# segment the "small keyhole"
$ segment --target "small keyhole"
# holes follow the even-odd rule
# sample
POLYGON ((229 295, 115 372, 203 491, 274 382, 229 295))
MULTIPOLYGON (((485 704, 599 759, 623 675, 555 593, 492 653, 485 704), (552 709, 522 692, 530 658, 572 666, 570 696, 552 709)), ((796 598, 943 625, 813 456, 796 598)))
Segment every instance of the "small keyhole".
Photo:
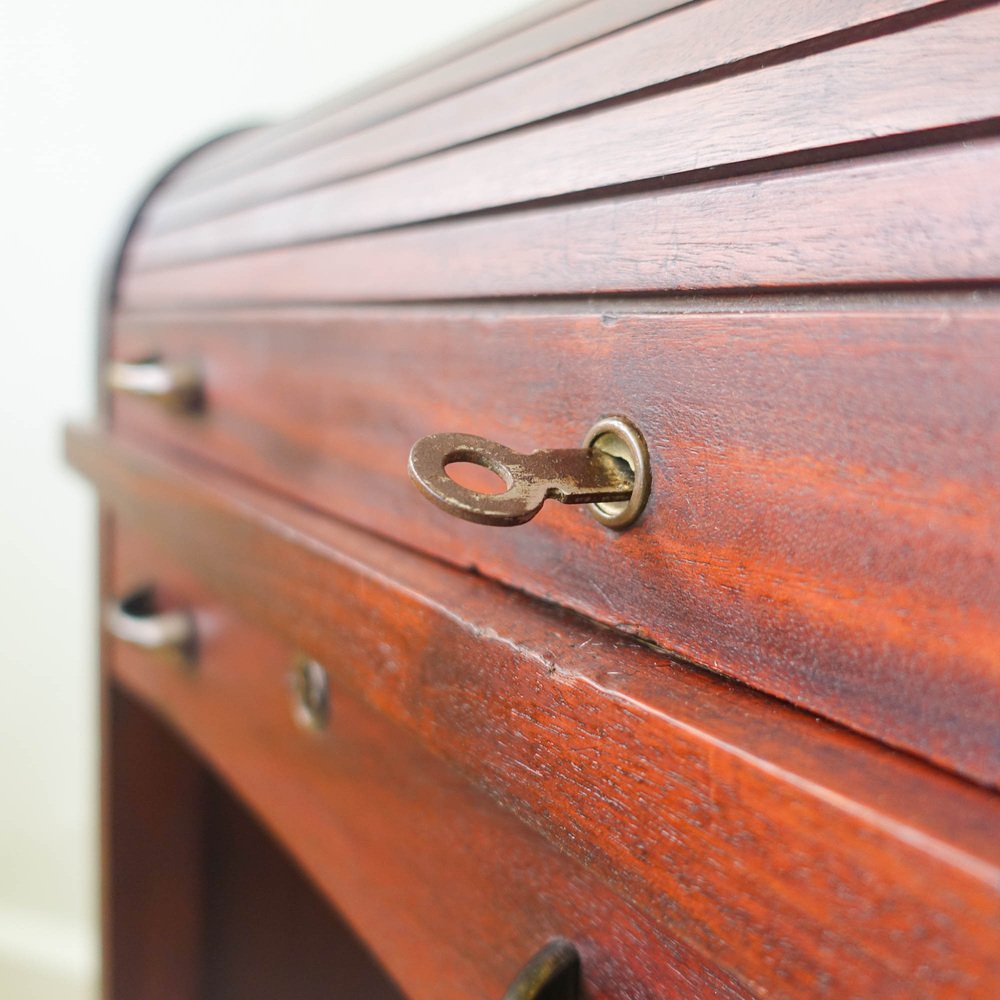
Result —
MULTIPOLYGON (((612 430, 601 434, 593 441, 591 447, 611 455, 628 467, 634 482, 635 470, 634 459, 632 450, 626 441, 612 430)), ((623 513, 628 505, 628 501, 613 501, 594 504, 602 513, 610 517, 618 517, 623 513)))
POLYGON ((296 663, 289 678, 293 695, 293 713, 296 720, 303 728, 319 731, 326 727, 329 717, 329 683, 325 669, 315 660, 304 658, 296 663))
POLYGON ((641 514, 649 498, 651 483, 649 454, 645 440, 637 427, 629 419, 619 416, 606 416, 595 424, 584 439, 584 446, 610 455, 632 474, 632 495, 626 502, 610 501, 591 504, 589 509, 594 518, 607 527, 620 530, 632 525, 641 514))

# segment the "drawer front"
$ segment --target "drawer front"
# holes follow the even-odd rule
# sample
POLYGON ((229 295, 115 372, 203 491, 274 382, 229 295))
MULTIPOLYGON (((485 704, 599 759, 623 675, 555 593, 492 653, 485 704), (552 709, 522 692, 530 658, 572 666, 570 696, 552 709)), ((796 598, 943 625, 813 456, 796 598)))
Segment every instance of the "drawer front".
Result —
MULTIPOLYGON (((669 659, 646 646, 557 609, 355 530, 215 471, 192 474, 114 439, 77 432, 70 439, 72 460, 98 483, 119 524, 138 524, 244 619, 285 638, 245 706, 242 672, 265 648, 265 639, 251 641, 213 700, 212 625, 197 674, 135 668, 128 683, 158 686, 147 690, 223 768, 235 768, 248 719, 274 720, 255 731, 268 750, 250 769, 270 788, 284 747, 305 747, 295 766, 338 767, 332 743, 306 741, 291 727, 285 695, 266 703, 297 648, 324 663, 361 717, 372 707, 430 774, 441 760, 658 925, 763 996, 994 996, 999 987, 995 959, 1000 912, 997 796, 785 705, 669 659), (187 713, 202 697, 213 704, 195 723, 187 713)), ((120 572, 122 588, 153 577, 164 558, 153 553, 120 572)), ((573 937, 573 928, 557 921, 549 929, 573 937)), ((335 705, 328 740, 339 738, 335 705)), ((365 802, 349 796, 350 805, 365 816, 365 802)), ((249 796, 254 776, 239 779, 249 796)))
POLYGON ((561 307, 362 309, 119 317, 114 340, 115 357, 126 362, 154 354, 201 366, 206 392, 202 414, 187 417, 139 399, 115 400, 116 431, 193 452, 319 509, 641 636, 670 651, 994 785, 1000 780, 1000 591, 996 471, 1000 454, 1000 402, 995 303, 942 297, 922 305, 870 308, 861 298, 836 311, 638 312, 619 303, 600 314, 561 307), (440 430, 478 434, 520 450, 576 446, 597 417, 624 414, 642 430, 650 449, 653 492, 640 522, 620 534, 597 525, 584 511, 550 503, 534 521, 514 529, 459 522, 426 502, 407 479, 407 454, 415 440, 440 430))
POLYGON ((155 580, 156 599, 166 608, 191 610, 198 636, 196 663, 176 652, 148 651, 117 640, 110 648, 114 681, 154 708, 185 736, 273 830, 328 897, 350 919, 409 997, 500 998, 523 965, 550 940, 571 939, 581 956, 586 997, 749 997, 736 981, 669 936, 621 898, 422 747, 411 735, 371 710, 344 689, 335 661, 327 664, 329 718, 321 732, 304 726, 304 711, 290 690, 289 679, 303 663, 301 653, 278 634, 250 624, 137 533, 119 526, 114 530, 113 584, 120 593, 155 580))

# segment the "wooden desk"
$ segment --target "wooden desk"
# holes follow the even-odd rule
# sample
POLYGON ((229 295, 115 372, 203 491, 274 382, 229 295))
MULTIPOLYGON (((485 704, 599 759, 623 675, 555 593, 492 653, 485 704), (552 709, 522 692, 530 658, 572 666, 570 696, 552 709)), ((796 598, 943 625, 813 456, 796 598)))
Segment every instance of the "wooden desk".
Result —
POLYGON ((108 392, 100 426, 69 431, 69 457, 101 489, 103 593, 110 608, 104 662, 107 996, 152 997, 994 997, 1000 987, 1000 586, 998 579, 1000 172, 1000 10, 995 5, 881 0, 796 5, 720 0, 693 3, 551 3, 513 28, 285 123, 222 138, 172 168, 137 213, 110 286, 102 347, 108 392), (626 527, 551 498, 530 522, 504 528, 467 521, 516 497, 532 463, 567 493, 599 480, 643 509, 626 527), (507 494, 450 467, 469 492, 431 504, 414 443, 446 431, 478 438, 445 456, 493 468, 507 494), (606 416, 624 417, 637 438, 587 434, 606 416), (576 449, 557 456, 517 459, 535 449, 576 449))

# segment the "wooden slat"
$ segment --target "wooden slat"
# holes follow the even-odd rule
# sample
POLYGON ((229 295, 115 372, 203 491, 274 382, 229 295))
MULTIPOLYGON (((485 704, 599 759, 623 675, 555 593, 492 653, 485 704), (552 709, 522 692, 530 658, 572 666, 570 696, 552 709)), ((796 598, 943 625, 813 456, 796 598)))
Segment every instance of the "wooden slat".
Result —
POLYGON ((574 3, 535 24, 482 45, 443 64, 434 65, 414 78, 404 71, 399 81, 353 101, 350 94, 337 98, 303 117, 268 130, 243 147, 230 149, 223 160, 205 157, 174 181, 179 189, 193 189, 242 172, 248 162, 268 162, 399 114, 551 56, 693 0, 591 0, 585 3, 574 3))
POLYGON ((670 191, 445 223, 330 242, 291 247, 148 272, 129 272, 123 277, 120 302, 130 309, 193 305, 430 300, 456 298, 884 284, 962 280, 993 281, 1000 275, 1000 213, 989 209, 1000 202, 1000 142, 989 140, 832 166, 815 167, 670 191))
POLYGON ((486 309, 367 310, 120 321, 115 332, 119 358, 198 359, 209 389, 207 413, 198 420, 182 420, 140 400, 116 400, 115 421, 123 433, 200 455, 319 509, 642 635, 679 654, 989 782, 1000 783, 1000 492, 999 307, 958 297, 950 303, 779 311, 636 314, 610 302, 599 312, 523 308, 500 317, 486 309), (645 433, 653 461, 653 495, 642 521, 621 536, 600 529, 584 512, 550 504, 532 524, 514 529, 483 528, 450 518, 419 496, 406 475, 408 449, 420 436, 439 431, 473 432, 522 450, 574 445, 600 415, 627 414, 645 433))
MULTIPOLYGON (((609 881, 686 941, 769 996, 993 996, 1000 987, 995 959, 1000 911, 1000 813, 996 796, 701 672, 672 663, 647 648, 475 577, 442 567, 204 470, 194 478, 144 453, 78 430, 70 436, 70 453, 128 523, 139 524, 251 620, 274 627, 332 667, 341 682, 408 729, 599 876, 609 881)), ((221 740, 230 728, 208 709, 198 731, 221 740)), ((267 748, 251 764, 270 773, 272 790, 282 787, 267 748)), ((376 807, 385 799, 376 780, 365 784, 376 807)), ((230 748, 217 759, 236 761, 230 748)))
POLYGON ((650 179, 695 174, 703 176, 715 169, 856 143, 870 143, 908 133, 979 121, 1000 115, 1000 68, 996 40, 1000 35, 1000 6, 715 83, 521 131, 264 204, 163 235, 140 238, 131 258, 132 267, 143 269, 410 224, 650 179))
POLYGON ((734 73, 753 57, 756 70, 764 53, 771 60, 788 59, 787 48, 809 40, 811 52, 824 43, 842 45, 872 31, 887 32, 913 20, 913 11, 923 8, 922 17, 956 10, 955 3, 926 5, 925 0, 819 0, 789 5, 766 0, 720 0, 691 5, 410 112, 273 163, 256 166, 196 193, 158 200, 143 220, 148 234, 159 233, 259 202, 410 159, 670 81, 690 85, 692 76, 727 66, 734 73))
MULTIPOLYGON (((299 654, 286 637, 251 623, 133 532, 122 536, 116 561, 121 586, 152 577, 183 595, 205 625, 197 675, 186 675, 148 652, 115 646, 117 679, 176 725, 276 833, 332 902, 363 935, 410 1000, 463 1000, 501 997, 521 965, 553 936, 573 939, 581 953, 587 1000, 618 1000, 622 997, 749 1000, 750 991, 618 896, 576 860, 571 860, 469 783, 394 723, 356 701, 339 681, 340 659, 331 660, 331 721, 328 733, 305 733, 293 723, 286 677, 299 654)), ((315 997, 315 984, 286 978, 283 987, 249 993, 204 991, 204 997, 315 997)), ((322 996, 344 1000, 378 1000, 383 991, 353 989, 346 973, 339 982, 329 978, 322 996)))

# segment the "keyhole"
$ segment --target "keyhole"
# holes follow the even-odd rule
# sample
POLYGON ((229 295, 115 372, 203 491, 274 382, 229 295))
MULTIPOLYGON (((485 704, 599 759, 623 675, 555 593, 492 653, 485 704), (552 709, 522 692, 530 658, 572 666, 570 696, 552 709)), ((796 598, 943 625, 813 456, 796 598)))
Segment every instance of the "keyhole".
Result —
MULTIPOLYGON (((603 432, 593 440, 591 447, 611 455, 625 464, 631 472, 633 480, 635 476, 635 466, 633 450, 621 436, 613 431, 603 432)), ((609 518, 618 518, 623 514, 628 506, 629 501, 610 501, 592 505, 609 518)))

